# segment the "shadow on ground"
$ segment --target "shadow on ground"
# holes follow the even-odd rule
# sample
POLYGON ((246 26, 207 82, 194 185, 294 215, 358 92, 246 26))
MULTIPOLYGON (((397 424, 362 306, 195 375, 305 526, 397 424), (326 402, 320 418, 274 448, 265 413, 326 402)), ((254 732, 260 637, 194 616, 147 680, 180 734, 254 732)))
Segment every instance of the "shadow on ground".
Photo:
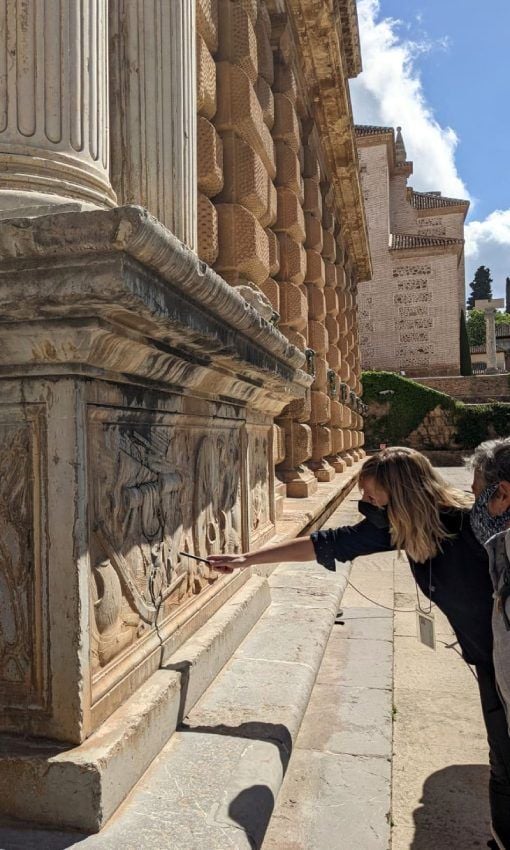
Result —
POLYGON ((463 850, 467 847, 485 847, 485 842, 490 836, 489 826, 488 783, 489 770, 487 765, 475 764, 449 766, 430 775, 424 784, 420 807, 414 811, 415 835, 409 850, 438 850, 442 848, 450 850, 463 850))

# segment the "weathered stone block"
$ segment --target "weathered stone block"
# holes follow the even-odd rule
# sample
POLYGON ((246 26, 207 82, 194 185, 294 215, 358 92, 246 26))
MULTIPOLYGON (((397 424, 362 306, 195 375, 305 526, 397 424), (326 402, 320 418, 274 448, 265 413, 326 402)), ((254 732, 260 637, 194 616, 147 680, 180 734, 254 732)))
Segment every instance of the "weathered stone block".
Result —
POLYGON ((335 263, 336 257, 336 242, 333 236, 329 231, 325 229, 323 236, 323 249, 322 254, 325 259, 330 261, 331 263, 335 263))
POLYGON ((301 242, 295 240, 287 233, 277 233, 280 249, 280 269, 278 275, 279 279, 292 282, 299 285, 303 283, 306 271, 306 253, 301 242))
POLYGON ((322 197, 318 183, 313 178, 304 178, 304 201, 303 208, 305 211, 310 213, 320 221, 322 217, 322 197))
POLYGON ((277 232, 285 231, 294 239, 302 243, 305 237, 305 227, 303 211, 298 197, 293 190, 286 186, 277 186, 277 219, 273 229, 277 232))
POLYGON ((290 282, 280 282, 280 294, 281 322, 295 329, 301 331, 306 328, 308 320, 308 307, 306 295, 300 287, 290 282))
POLYGON ((297 154, 300 146, 300 131, 297 113, 294 105, 288 96, 277 92, 274 97, 275 103, 275 120, 273 128, 273 139, 285 141, 292 149, 297 154))
MULTIPOLYGON (((336 284, 339 290, 345 290, 347 283, 346 276, 344 268, 340 264, 336 264, 335 269, 336 267, 336 284)), ((337 251, 338 249, 338 242, 337 244, 337 251)))
MULTIPOLYGON (((326 304, 326 309, 327 313, 332 315, 336 317, 339 309, 337 295, 336 290, 332 287, 326 285, 324 289, 325 298, 326 304)), ((337 339, 338 337, 338 331, 337 333, 337 339)))
POLYGON ((276 171, 273 141, 269 130, 264 121, 262 110, 254 89, 249 78, 241 68, 226 62, 220 62, 217 66, 218 109, 214 122, 218 131, 234 130, 256 151, 261 158, 271 178, 275 179, 276 171))
POLYGON ((217 55, 218 61, 226 61, 238 66, 245 72, 253 85, 256 81, 258 74, 257 43, 254 26, 246 9, 240 3, 233 3, 229 0, 219 0, 219 46, 217 55))
MULTIPOLYGON (((329 340, 331 345, 335 345, 335 347, 338 342, 339 336, 339 331, 337 322, 335 317, 329 314, 325 316, 325 325, 328 332, 329 340)), ((324 289, 324 295, 327 291, 327 289, 324 289)), ((331 364, 332 368, 335 368, 332 363, 331 364)))
POLYGON ((200 192, 209 197, 215 196, 221 189, 223 185, 223 149, 221 140, 212 124, 204 116, 198 116, 197 135, 197 167, 198 187, 200 192))
POLYGON ((328 365, 327 360, 319 355, 315 356, 315 377, 312 386, 312 390, 318 390, 322 392, 327 392, 327 377, 328 365))
POLYGON ((337 284, 337 267, 329 262, 325 262, 325 280, 326 286, 336 289, 338 289, 337 284))
POLYGON ((271 86, 274 79, 274 70, 273 55, 270 37, 270 31, 268 32, 267 20, 268 16, 267 10, 265 6, 261 6, 261 10, 258 16, 255 29, 257 44, 258 69, 260 74, 266 81, 271 86))
POLYGON ((324 321, 326 313, 324 293, 322 288, 316 285, 307 283, 306 286, 308 297, 308 314, 309 318, 322 323, 324 321))
POLYGON ((280 315, 281 315, 280 299, 280 284, 272 278, 268 278, 264 283, 260 284, 260 289, 269 301, 274 311, 280 315))
POLYGON ((337 346, 338 345, 330 344, 330 347, 328 348, 327 357, 330 368, 334 369, 335 371, 339 371, 342 360, 340 352, 337 346))
POLYGON ((276 190, 261 159, 254 149, 234 132, 230 131, 223 134, 223 161, 224 183, 223 189, 217 198, 217 202, 240 204, 248 209, 260 222, 265 227, 275 219, 276 213, 276 190))
POLYGON ((310 422, 313 424, 322 424, 328 422, 330 418, 330 398, 325 392, 311 390, 311 407, 310 422))
POLYGON ((218 272, 230 283, 235 283, 244 277, 258 285, 264 282, 269 276, 269 251, 267 237, 263 229, 253 214, 239 204, 218 204, 216 208, 218 215, 218 233, 219 251, 215 266, 218 272))
POLYGON ((323 229, 320 221, 309 212, 305 212, 305 222, 306 232, 305 247, 318 252, 321 253, 323 248, 323 229))
POLYGON ((316 153, 308 145, 304 145, 304 162, 303 175, 305 179, 311 179, 315 181, 320 190, 320 165, 316 153))
POLYGON ((270 275, 272 276, 277 275, 280 268, 280 245, 277 236, 272 229, 266 228, 265 232, 268 238, 269 261, 270 275))
POLYGON ((326 329, 322 323, 310 319, 308 326, 308 335, 310 347, 325 357, 329 346, 329 341, 326 329))
POLYGON ((201 35, 197 33, 196 43, 197 63, 197 109, 198 113, 206 118, 211 119, 215 115, 216 109, 216 64, 204 40, 201 35))
POLYGON ((277 186, 287 186, 294 192, 299 199, 300 203, 304 201, 303 186, 299 158, 291 147, 284 140, 277 140, 275 143, 276 161, 277 172, 275 182, 277 186))
POLYGON ((262 76, 259 76, 255 84, 255 89, 262 111, 265 124, 271 130, 274 123, 274 97, 269 84, 262 76))
POLYGON ((318 461, 324 458, 331 453, 332 449, 331 431, 330 428, 323 425, 312 425, 312 454, 311 459, 314 461, 318 461))
POLYGON ((343 436, 344 432, 340 427, 331 427, 331 434, 332 454, 336 454, 342 452, 344 449, 344 440, 343 436))
POLYGON ((295 106, 297 99, 297 83, 295 75, 291 65, 279 62, 276 62, 274 68, 274 80, 273 91, 276 93, 281 93, 286 95, 295 106))
POLYGON ((196 20, 197 32, 202 36, 209 50, 212 54, 216 53, 218 46, 218 4, 217 0, 196 0, 196 20))
POLYGON ((307 249, 306 252, 307 262, 307 266, 305 279, 306 283, 310 283, 322 288, 325 286, 325 271, 324 262, 321 255, 318 251, 307 249))
POLYGON ((279 325, 279 329, 291 344, 304 353, 308 345, 305 334, 299 332, 282 322, 279 325))
MULTIPOLYGON (((343 405, 339 401, 335 400, 331 400, 330 411, 330 423, 332 427, 337 428, 341 428, 343 423, 343 405)), ((341 450, 335 448, 334 451, 341 450)))
POLYGON ((197 213, 198 221, 198 257, 209 265, 213 265, 217 258, 219 249, 218 236, 218 224, 216 208, 208 198, 201 193, 198 193, 197 213))

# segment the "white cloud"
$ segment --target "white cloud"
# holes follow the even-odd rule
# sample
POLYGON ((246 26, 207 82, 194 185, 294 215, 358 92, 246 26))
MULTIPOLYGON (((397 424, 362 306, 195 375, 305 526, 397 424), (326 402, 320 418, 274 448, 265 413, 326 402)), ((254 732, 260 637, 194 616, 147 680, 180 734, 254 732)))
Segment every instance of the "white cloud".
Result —
POLYGON ((466 225, 465 230, 466 281, 469 283, 473 278, 475 270, 482 264, 490 268, 493 281, 492 288, 494 297, 505 297, 505 278, 510 275, 510 209, 493 211, 484 221, 471 221, 466 225))
POLYGON ((448 49, 448 37, 435 42, 422 38, 417 42, 406 36, 400 22, 390 18, 380 18, 380 0, 359 0, 358 10, 364 72, 350 83, 355 122, 360 123, 402 127, 408 158, 414 160, 414 174, 410 181, 417 191, 439 190, 448 195, 469 199, 469 193, 456 168, 455 152, 459 139, 452 128, 439 125, 425 96, 416 63, 418 55, 434 49, 448 49))

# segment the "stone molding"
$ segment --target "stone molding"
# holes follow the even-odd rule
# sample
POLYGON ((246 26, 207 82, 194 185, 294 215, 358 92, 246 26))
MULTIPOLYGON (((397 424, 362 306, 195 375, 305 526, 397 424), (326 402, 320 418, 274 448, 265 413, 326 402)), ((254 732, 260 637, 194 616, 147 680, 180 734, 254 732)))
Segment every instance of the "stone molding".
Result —
MULTIPOLYGON (((239 384, 240 360, 249 365, 249 374, 258 375, 258 388, 263 395, 271 386, 281 397, 280 406, 304 393, 313 379, 301 370, 306 357, 211 269, 146 211, 138 207, 123 207, 110 211, 74 212, 31 219, 8 220, 0 223, 0 300, 4 319, 13 322, 45 318, 55 320, 64 315, 75 320, 84 315, 110 320, 114 317, 116 326, 127 325, 127 315, 137 313, 137 321, 129 320, 129 336, 135 345, 147 345, 150 338, 156 337, 174 344, 186 340, 193 350, 200 351, 200 329, 209 338, 208 354, 217 353, 218 360, 237 373, 233 376, 239 384), (78 288, 72 276, 55 288, 55 280, 64 276, 65 263, 80 266, 85 285, 78 288), (9 284, 13 276, 26 270, 28 266, 37 267, 37 277, 23 277, 24 299, 20 299, 20 289, 9 284), (99 271, 102 263, 104 273, 116 269, 107 289, 99 271), (143 279, 152 271, 159 277, 143 287, 143 279), (173 329, 171 311, 178 317, 173 329), (90 263, 95 265, 95 275, 91 274, 90 263), (196 309, 190 312, 190 300, 196 309)), ((93 333, 101 333, 97 325, 93 333)))
POLYGON ((371 280, 372 270, 365 213, 359 173, 359 165, 348 84, 342 47, 342 37, 337 24, 338 17, 335 12, 337 5, 333 0, 287 0, 296 34, 297 47, 302 57, 301 68, 310 97, 312 116, 317 125, 323 148, 325 159, 336 193, 335 201, 339 220, 343 222, 346 247, 355 267, 357 280, 371 280))

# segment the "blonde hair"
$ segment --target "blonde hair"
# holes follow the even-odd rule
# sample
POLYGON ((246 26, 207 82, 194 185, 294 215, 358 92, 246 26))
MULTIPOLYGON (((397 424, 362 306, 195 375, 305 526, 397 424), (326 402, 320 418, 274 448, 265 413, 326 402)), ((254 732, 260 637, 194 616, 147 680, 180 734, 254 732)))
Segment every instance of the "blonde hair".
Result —
POLYGON ((443 508, 469 508, 472 504, 472 497, 453 487, 436 472, 427 458, 417 451, 404 447, 389 447, 366 459, 359 474, 360 485, 370 477, 388 496, 388 515, 392 543, 399 551, 404 550, 414 561, 422 563, 442 551, 442 541, 454 537, 443 526, 439 513, 443 508))

